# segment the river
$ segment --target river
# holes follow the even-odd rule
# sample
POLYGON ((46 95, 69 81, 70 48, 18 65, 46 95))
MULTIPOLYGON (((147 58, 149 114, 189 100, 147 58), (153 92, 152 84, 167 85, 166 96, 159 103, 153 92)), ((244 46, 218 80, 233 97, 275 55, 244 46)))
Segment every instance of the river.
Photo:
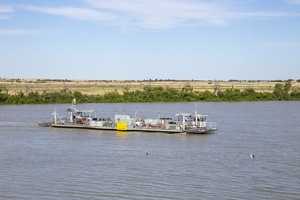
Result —
POLYGON ((123 132, 91 130, 61 129, 45 127, 39 127, 37 123, 46 119, 56 109, 58 113, 64 114, 69 105, 64 104, 54 105, 0 105, 0 199, 159 199, 295 199, 299 199, 300 195, 300 102, 250 102, 228 103, 208 103, 198 102, 196 103, 95 104, 79 104, 77 109, 96 109, 98 116, 112 114, 116 112, 155 117, 173 116, 180 112, 192 112, 196 109, 199 113, 208 115, 208 121, 217 122, 219 130, 211 134, 203 135, 170 134, 162 133, 123 132), (249 158, 251 153, 255 155, 254 159, 249 158))

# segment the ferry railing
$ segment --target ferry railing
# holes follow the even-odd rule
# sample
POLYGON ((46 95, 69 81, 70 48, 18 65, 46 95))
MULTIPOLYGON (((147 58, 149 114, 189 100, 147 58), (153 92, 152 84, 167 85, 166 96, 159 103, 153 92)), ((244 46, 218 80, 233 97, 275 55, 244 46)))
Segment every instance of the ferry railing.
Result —
POLYGON ((217 129, 217 123, 213 122, 206 122, 206 128, 213 129, 217 129))

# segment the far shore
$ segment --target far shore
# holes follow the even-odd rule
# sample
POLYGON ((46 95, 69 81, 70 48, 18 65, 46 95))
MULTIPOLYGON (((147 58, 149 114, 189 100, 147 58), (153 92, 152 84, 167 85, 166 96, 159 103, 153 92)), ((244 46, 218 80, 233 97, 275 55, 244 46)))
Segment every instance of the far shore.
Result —
POLYGON ((103 94, 114 91, 121 93, 125 90, 133 91, 138 90, 142 90, 143 88, 148 86, 153 87, 166 87, 170 88, 181 89, 188 84, 192 87, 194 91, 213 91, 217 88, 220 90, 224 90, 232 88, 241 90, 242 91, 248 88, 251 88, 258 92, 272 92, 276 83, 283 83, 287 81, 292 81, 292 87, 296 87, 300 88, 300 82, 293 80, 231 80, 227 81, 217 80, 150 80, 79 80, 45 79, 8 79, 2 78, 0 81, 0 91, 5 91, 10 94, 15 94, 19 92, 27 93, 32 92, 52 92, 65 90, 72 91, 77 91, 87 95, 96 94, 103 94))

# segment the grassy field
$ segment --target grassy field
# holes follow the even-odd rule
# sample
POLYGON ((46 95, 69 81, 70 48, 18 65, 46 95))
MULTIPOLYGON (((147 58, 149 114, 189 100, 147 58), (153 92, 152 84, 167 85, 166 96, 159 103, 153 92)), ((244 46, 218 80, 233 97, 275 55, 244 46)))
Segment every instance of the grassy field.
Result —
MULTIPOLYGON (((51 92, 65 90, 74 91, 78 91, 84 94, 103 94, 107 92, 116 91, 122 93, 123 90, 141 90, 146 86, 150 86, 154 87, 158 86, 178 89, 182 89, 187 83, 192 86, 194 91, 206 91, 204 90, 213 91, 217 87, 222 91, 226 89, 233 88, 243 90, 247 88, 252 88, 258 92, 272 92, 276 83, 279 82, 261 81, 259 82, 241 81, 232 82, 228 81, 198 81, 194 80, 186 81, 177 80, 171 81, 153 81, 148 80, 144 81, 126 81, 108 80, 110 81, 102 80, 59 80, 37 79, 0 79, 0 90, 4 90, 11 94, 15 94, 21 91, 25 94, 32 91, 42 92, 46 91, 51 92)), ((300 82, 293 82, 291 87, 300 87, 300 82)))

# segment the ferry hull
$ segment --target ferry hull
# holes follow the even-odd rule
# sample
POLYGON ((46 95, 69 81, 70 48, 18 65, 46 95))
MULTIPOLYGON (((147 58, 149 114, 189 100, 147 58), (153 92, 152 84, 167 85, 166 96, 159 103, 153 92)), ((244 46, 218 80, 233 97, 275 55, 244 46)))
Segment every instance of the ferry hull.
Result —
POLYGON ((207 134, 217 130, 216 128, 204 128, 206 129, 200 128, 192 128, 194 129, 190 129, 186 130, 186 133, 189 134, 207 134))
POLYGON ((97 130, 114 131, 122 131, 139 132, 154 132, 171 133, 169 134, 176 133, 184 133, 184 131, 180 129, 169 129, 143 128, 137 127, 139 128, 128 128, 125 130, 118 130, 117 128, 113 127, 94 127, 82 125, 78 124, 79 125, 73 124, 68 125, 64 124, 65 125, 59 124, 52 124, 51 127, 60 128, 66 128, 83 129, 97 130))

